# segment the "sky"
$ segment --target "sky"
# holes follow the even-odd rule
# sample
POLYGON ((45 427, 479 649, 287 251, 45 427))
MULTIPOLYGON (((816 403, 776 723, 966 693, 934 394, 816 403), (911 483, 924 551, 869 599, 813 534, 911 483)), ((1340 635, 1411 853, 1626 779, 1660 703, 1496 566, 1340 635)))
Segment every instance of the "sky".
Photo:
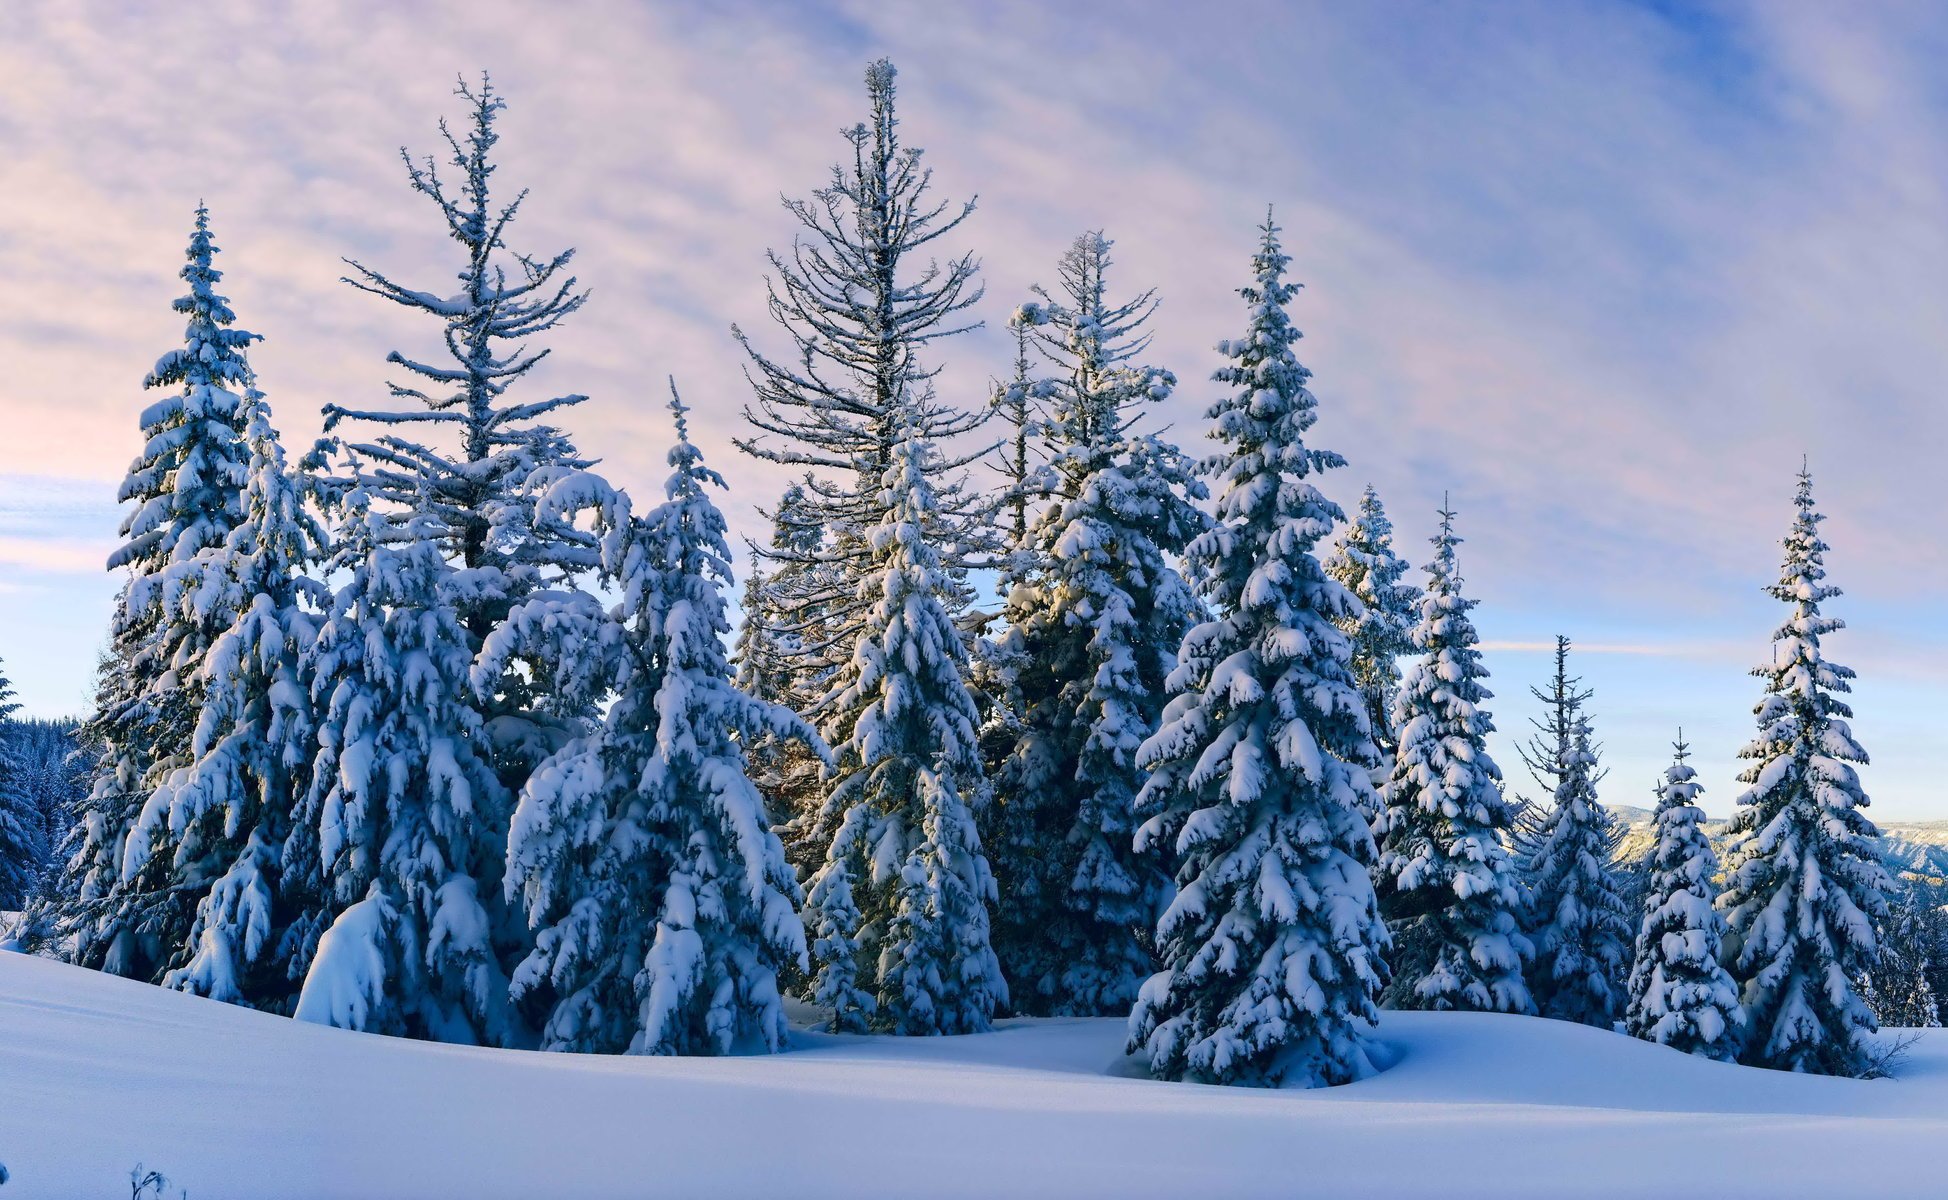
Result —
POLYGON ((340 282, 349 256, 423 290, 444 289, 459 263, 435 212, 406 186, 399 148, 432 151, 456 76, 488 70, 508 98, 497 183, 531 190, 511 240, 529 254, 571 246, 591 303, 556 334, 531 394, 588 393, 567 425, 610 476, 647 497, 666 477, 665 376, 679 381, 736 533, 757 535, 783 476, 732 447, 748 392, 730 325, 778 350, 764 307, 765 250, 793 237, 780 197, 811 193, 846 148, 839 131, 863 117, 863 66, 882 54, 898 63, 903 135, 926 151, 939 195, 979 201, 950 247, 982 258, 984 328, 935 347, 943 396, 978 406, 1008 357, 1005 319, 1079 232, 1101 228, 1115 243, 1111 292, 1159 291, 1151 358, 1181 380, 1153 424, 1200 448, 1218 340, 1238 334, 1255 225, 1273 205, 1303 290, 1293 308, 1322 412, 1313 442, 1350 460, 1321 486, 1349 508, 1372 482, 1418 567, 1444 494, 1459 513, 1462 567, 1486 644, 1502 765, 1519 792, 1535 792, 1516 756, 1557 633, 1573 637, 1609 772, 1603 798, 1644 807, 1681 725, 1715 814, 1729 813, 1768 641, 1785 609, 1770 597, 1802 455, 1814 474, 1844 630, 1826 640, 1830 658, 1858 669, 1855 732, 1874 757, 1862 774, 1880 820, 1948 819, 1948 796, 1932 769, 1948 694, 1948 517, 1939 497, 1948 371, 1948 81, 1948 11, 1927 4, 1419 3, 992 4, 366 3, 156 5, 25 0, 0 7, 0 641, 0 659, 30 714, 82 711, 112 601, 117 482, 137 448, 142 376, 182 333, 172 302, 193 207, 208 202, 238 323, 265 336, 252 358, 289 446, 309 445, 323 404, 385 404, 386 353, 435 351, 438 329, 340 282))

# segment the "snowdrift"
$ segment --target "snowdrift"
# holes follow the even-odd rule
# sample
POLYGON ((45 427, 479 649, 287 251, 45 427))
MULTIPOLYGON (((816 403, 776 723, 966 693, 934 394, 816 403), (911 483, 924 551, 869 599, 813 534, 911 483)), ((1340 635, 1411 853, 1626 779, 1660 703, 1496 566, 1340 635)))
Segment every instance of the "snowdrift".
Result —
POLYGON ((0 1159, 13 1175, 0 1200, 126 1196, 128 1171, 138 1160, 167 1174, 198 1200, 299 1198, 784 1197, 1643 1197, 1919 1196, 1942 1193, 1937 1151, 1948 1135, 1948 1033, 1924 1034, 1899 1080, 1868 1082, 1794 1077, 1710 1063, 1599 1031, 1531 1018, 1389 1013, 1382 1032, 1392 1067, 1369 1081, 1324 1092, 1273 1092, 1153 1083, 1123 1058, 1121 1021, 1013 1021, 985 1035, 930 1040, 796 1035, 789 1055, 715 1060, 603 1058, 483 1050, 408 1042, 297 1023, 16 954, 0 953, 0 1159))

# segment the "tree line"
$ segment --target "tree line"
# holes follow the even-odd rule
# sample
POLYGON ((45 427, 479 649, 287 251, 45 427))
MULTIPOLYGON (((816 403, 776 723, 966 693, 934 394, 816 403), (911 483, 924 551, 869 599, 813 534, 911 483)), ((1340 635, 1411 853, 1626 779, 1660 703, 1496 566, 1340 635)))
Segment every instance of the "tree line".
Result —
POLYGON ((198 208, 183 270, 185 339, 155 364, 113 569, 123 576, 85 740, 90 783, 28 926, 31 943, 81 965, 302 1019, 435 1040, 569 1051, 704 1054, 784 1046, 787 993, 821 1005, 833 1029, 922 1035, 979 1032, 998 1014, 1128 1016, 1130 1046, 1160 1079, 1326 1085, 1368 1074, 1380 1007, 1527 1013, 1610 1027, 1698 1054, 1787 1069, 1858 1075, 1873 1066, 1875 1017, 1860 995, 1890 910, 1843 696, 1852 673, 1823 656, 1831 618, 1810 475, 1801 474, 1776 597, 1789 613, 1774 636, 1729 863, 1717 863, 1682 742, 1658 790, 1657 841, 1641 913, 1623 899, 1587 703, 1562 641, 1527 765, 1553 792, 1546 807, 1513 799, 1487 749, 1490 691, 1460 567, 1457 513, 1444 503, 1424 582, 1411 584, 1380 497, 1368 486, 1351 518, 1318 485, 1346 460, 1307 442, 1319 412, 1289 309, 1299 289, 1269 213, 1240 286, 1240 336, 1218 344, 1207 456, 1194 460, 1146 420, 1179 381, 1146 359, 1157 294, 1117 287, 1110 239, 1085 232, 1010 317, 1015 369, 980 405, 957 405, 937 387, 946 350, 983 298, 977 258, 936 250, 975 210, 935 196, 921 152, 901 140, 892 64, 867 68, 868 108, 824 187, 784 205, 798 232, 767 260, 768 336, 733 328, 751 388, 739 450, 793 471, 732 610, 733 550, 674 381, 668 481, 646 507, 602 477, 563 424, 587 397, 529 395, 544 336, 586 304, 569 252, 529 255, 509 240, 525 196, 495 186, 500 95, 487 79, 458 86, 466 117, 432 158, 402 153, 408 181, 459 251, 459 284, 417 288, 355 261, 345 281, 441 336, 442 356, 393 353, 389 404, 325 408, 326 438, 291 462, 220 281, 207 209, 198 208))

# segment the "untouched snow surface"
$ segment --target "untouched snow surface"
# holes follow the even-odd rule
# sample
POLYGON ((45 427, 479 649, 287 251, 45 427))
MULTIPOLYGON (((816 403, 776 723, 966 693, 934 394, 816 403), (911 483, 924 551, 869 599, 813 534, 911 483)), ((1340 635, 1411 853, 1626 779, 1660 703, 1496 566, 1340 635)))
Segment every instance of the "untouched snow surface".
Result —
POLYGON ((0 953, 0 1159, 13 1175, 0 1200, 124 1196, 136 1161, 161 1170, 198 1200, 352 1197, 420 1198, 956 1196, 1277 1197, 1850 1197, 1942 1195, 1938 1148, 1948 1136, 1948 1032, 1925 1035, 1899 1080, 1866 1082, 1796 1077, 1706 1062, 1608 1033, 1538 1018, 1389 1013, 1382 1033, 1394 1065, 1368 1081, 1324 1092, 1271 1092, 1150 1082, 1124 1061, 1119 1020, 1008 1021, 991 1034, 933 1039, 851 1038, 798 1033, 788 1055, 710 1060, 571 1056, 434 1046, 302 1024, 16 954, 0 953))

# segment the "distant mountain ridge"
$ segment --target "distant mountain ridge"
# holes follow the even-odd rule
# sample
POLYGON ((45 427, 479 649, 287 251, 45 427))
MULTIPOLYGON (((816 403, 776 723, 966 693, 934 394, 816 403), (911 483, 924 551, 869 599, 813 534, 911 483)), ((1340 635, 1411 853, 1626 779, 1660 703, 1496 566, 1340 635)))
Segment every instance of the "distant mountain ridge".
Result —
MULTIPOLYGON (((1881 825, 1881 856, 1884 864, 1897 876, 1918 879, 1939 887, 1948 883, 1948 820, 1911 822, 1892 822, 1881 825)), ((1653 810, 1633 805, 1615 804, 1606 806, 1623 827, 1618 849, 1619 862, 1634 868, 1648 858, 1654 847, 1653 810)), ((1703 825, 1718 850, 1723 855, 1729 821, 1709 819, 1703 825)))

